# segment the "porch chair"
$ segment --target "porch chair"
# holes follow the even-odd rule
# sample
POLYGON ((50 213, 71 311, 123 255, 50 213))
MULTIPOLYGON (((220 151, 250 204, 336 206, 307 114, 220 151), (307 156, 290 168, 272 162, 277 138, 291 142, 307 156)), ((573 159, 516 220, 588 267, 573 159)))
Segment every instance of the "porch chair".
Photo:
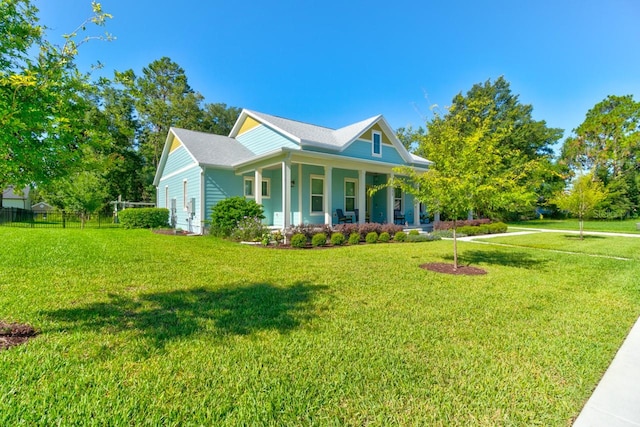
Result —
POLYGON ((338 222, 341 223, 353 223, 353 220, 351 216, 347 216, 343 213, 342 209, 336 209, 336 214, 338 218, 338 222))
POLYGON ((354 217, 355 221, 354 222, 358 223, 359 221, 359 209, 354 209, 354 217))
POLYGON ((397 224, 398 222, 402 225, 405 221, 405 216, 399 211, 401 210, 394 210, 394 224, 397 224))

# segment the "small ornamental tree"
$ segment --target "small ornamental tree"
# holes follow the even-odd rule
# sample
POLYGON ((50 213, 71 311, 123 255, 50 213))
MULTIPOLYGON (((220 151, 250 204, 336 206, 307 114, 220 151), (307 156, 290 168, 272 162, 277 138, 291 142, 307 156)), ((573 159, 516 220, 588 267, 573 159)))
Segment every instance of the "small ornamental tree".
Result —
POLYGON ((553 199, 553 203, 557 205, 561 210, 565 210, 578 218, 579 220, 580 240, 583 240, 584 219, 592 217, 596 207, 599 203, 605 199, 607 194, 602 185, 599 181, 595 180, 593 174, 586 174, 576 178, 571 188, 567 191, 559 194, 553 199))

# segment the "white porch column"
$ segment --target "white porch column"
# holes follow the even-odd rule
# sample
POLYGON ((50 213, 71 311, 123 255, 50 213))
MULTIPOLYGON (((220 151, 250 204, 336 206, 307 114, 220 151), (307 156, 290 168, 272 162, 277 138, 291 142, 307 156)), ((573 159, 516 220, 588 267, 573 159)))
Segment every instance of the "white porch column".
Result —
POLYGON ((261 170, 260 168, 255 170, 254 177, 254 192, 255 202, 258 204, 262 204, 262 168, 261 170))
POLYGON ((300 162, 298 165, 298 176, 297 181, 298 181, 297 185, 298 189, 298 220, 297 225, 303 225, 302 200, 302 165, 300 162))
POLYGON ((283 223, 283 228, 285 229, 289 227, 291 223, 291 214, 290 210, 291 204, 291 168, 290 159, 287 159, 282 162, 282 201, 283 223))
POLYGON ((331 192, 332 186, 332 166, 325 166, 324 169, 325 174, 323 194, 324 196, 324 223, 327 225, 332 225, 332 204, 331 200, 332 196, 331 192))
POLYGON ((359 217, 355 220, 360 224, 365 224, 366 208, 366 170, 359 170, 358 191, 358 202, 357 206, 359 210, 359 217))
MULTIPOLYGON (((389 186, 387 189, 387 222, 394 224, 394 205, 395 187, 389 186)), ((395 174, 391 173, 389 175, 389 181, 393 180, 395 174)))
POLYGON ((414 218, 413 225, 416 226, 420 226, 420 214, 421 216, 420 207, 420 202, 418 201, 414 198, 414 218))

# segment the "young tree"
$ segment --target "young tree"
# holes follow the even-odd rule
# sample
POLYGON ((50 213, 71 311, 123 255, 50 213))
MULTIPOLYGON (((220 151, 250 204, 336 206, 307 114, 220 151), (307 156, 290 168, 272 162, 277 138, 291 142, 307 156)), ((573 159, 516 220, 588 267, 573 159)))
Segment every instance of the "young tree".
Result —
POLYGON ((436 114, 432 121, 427 124, 427 133, 421 143, 420 149, 434 165, 426 172, 420 173, 406 167, 396 169, 398 175, 385 186, 398 186, 434 211, 442 212, 454 222, 453 246, 454 270, 458 268, 457 237, 455 231, 456 222, 462 218, 466 218, 469 211, 479 211, 513 210, 526 206, 532 206, 536 200, 536 195, 530 186, 523 185, 529 175, 540 169, 544 165, 538 160, 534 159, 522 162, 517 151, 506 151, 502 149, 503 133, 492 128, 494 112, 482 117, 474 117, 473 130, 466 129, 466 117, 452 112, 442 117, 436 114), (519 168, 504 168, 504 162, 509 163, 517 161, 519 168))
POLYGON ((553 201, 559 208, 568 212, 577 217, 579 221, 580 239, 583 240, 584 219, 587 219, 591 217, 597 205, 606 198, 606 192, 601 183, 591 174, 585 174, 577 177, 574 181, 570 190, 559 193, 553 201))
POLYGON ((10 184, 20 188, 29 185, 45 184, 67 173, 81 156, 80 146, 86 142, 84 116, 89 104, 84 95, 88 87, 87 77, 79 72, 73 62, 78 51, 78 46, 92 37, 76 42, 77 32, 85 29, 88 23, 103 25, 110 15, 103 12, 99 3, 92 2, 93 15, 75 31, 65 37, 67 42, 61 47, 55 46, 44 39, 44 27, 38 23, 37 8, 28 0, 0 1, 0 189, 10 184))
POLYGON ((608 191, 599 216, 610 217, 623 217, 629 214, 640 201, 638 183, 640 179, 640 170, 637 165, 640 160, 640 102, 634 102, 632 95, 622 96, 610 95, 587 112, 584 122, 574 130, 575 135, 567 139, 563 145, 560 160, 578 172, 587 171, 599 179, 608 191))

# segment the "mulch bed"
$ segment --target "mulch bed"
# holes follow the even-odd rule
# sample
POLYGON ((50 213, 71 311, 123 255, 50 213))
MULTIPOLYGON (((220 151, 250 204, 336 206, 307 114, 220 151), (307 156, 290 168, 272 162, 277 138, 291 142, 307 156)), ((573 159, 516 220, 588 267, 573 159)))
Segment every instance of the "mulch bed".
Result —
POLYGON ((0 350, 3 350, 13 346, 25 343, 28 340, 36 336, 37 332, 34 328, 29 325, 16 323, 7 323, 0 321, 0 350))
POLYGON ((427 263, 419 266, 423 269, 440 273, 456 275, 483 275, 488 273, 483 269, 469 266, 459 266, 455 271, 453 264, 441 263, 427 263))

